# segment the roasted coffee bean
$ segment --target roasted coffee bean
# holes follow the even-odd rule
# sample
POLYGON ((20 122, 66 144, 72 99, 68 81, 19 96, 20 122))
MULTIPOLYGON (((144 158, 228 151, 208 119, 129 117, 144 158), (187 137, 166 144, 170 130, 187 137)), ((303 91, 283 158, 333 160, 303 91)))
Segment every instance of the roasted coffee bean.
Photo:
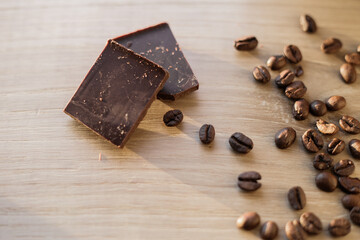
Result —
POLYGON ((294 81, 295 75, 291 70, 287 69, 282 71, 281 71, 279 75, 275 78, 275 82, 278 87, 285 87, 289 85, 289 84, 294 81))
POLYGON ((285 66, 286 64, 286 58, 282 55, 274 55, 276 56, 271 56, 267 61, 267 66, 273 70, 278 70, 285 66))
POLYGON ((324 134, 325 135, 331 135, 337 133, 339 129, 335 124, 331 123, 328 122, 322 119, 318 119, 316 122, 316 126, 320 133, 324 134))
POLYGON ((359 226, 360 226, 360 207, 354 207, 350 212, 350 218, 353 223, 359 226))
POLYGON ((278 228, 277 224, 273 221, 266 221, 261 227, 260 231, 260 235, 262 239, 267 240, 271 240, 276 238, 278 234, 278 228))
POLYGON ((303 82, 301 81, 295 81, 288 85, 285 90, 285 94, 288 98, 293 99, 298 99, 302 98, 305 94, 307 90, 307 89, 303 82))
POLYGON ((336 155, 342 152, 345 148, 345 142, 342 140, 337 138, 333 138, 328 144, 327 149, 328 153, 334 155, 336 155))
POLYGON ((260 82, 262 83, 266 83, 270 81, 271 77, 270 73, 269 72, 266 67, 262 66, 258 66, 253 69, 253 76, 255 80, 260 82))
POLYGON ((233 134, 229 139, 230 146, 237 152, 242 153, 247 153, 253 149, 253 143, 251 139, 243 134, 239 132, 237 132, 233 134))
POLYGON ((296 186, 289 189, 288 194, 288 200, 291 207, 296 210, 300 210, 304 208, 306 204, 306 198, 305 194, 303 190, 300 186, 296 186))
POLYGON ((310 33, 312 33, 316 32, 317 28, 317 26, 315 20, 309 15, 305 14, 300 16, 300 24, 302 31, 310 33))
POLYGON ((331 168, 333 165, 333 160, 328 154, 324 153, 318 153, 315 157, 313 163, 314 168, 316 168, 318 170, 325 170, 331 168))
POLYGON ((246 212, 238 218, 236 223, 238 228, 247 230, 251 230, 257 227, 260 223, 260 217, 258 213, 254 212, 246 212))
POLYGON ((260 188, 262 184, 257 181, 261 179, 261 175, 258 172, 254 171, 247 171, 249 172, 244 172, 239 175, 238 178, 238 184, 239 188, 245 191, 254 191, 260 188))
POLYGON ((302 66, 300 66, 300 65, 296 67, 294 71, 296 77, 299 77, 303 75, 304 73, 302 66))
POLYGON ((242 51, 247 51, 252 50, 256 48, 258 44, 258 41, 256 37, 254 36, 247 36, 245 37, 240 38, 236 40, 235 39, 235 44, 234 46, 237 50, 242 51))
POLYGON ((199 139, 200 139, 202 143, 207 144, 211 143, 214 140, 215 136, 215 128, 210 124, 205 124, 200 128, 199 133, 199 139))
POLYGON ((328 98, 325 103, 326 103, 327 109, 331 111, 336 111, 341 109, 345 107, 346 103, 346 99, 344 97, 340 96, 332 96, 328 98))
POLYGON ((341 160, 337 163, 334 166, 334 172, 339 176, 347 176, 351 175, 354 171, 355 170, 355 166, 353 161, 348 159, 344 159, 342 160, 341 160))
POLYGON ((310 111, 312 115, 317 116, 321 116, 325 115, 327 111, 327 107, 326 107, 325 103, 319 100, 317 100, 313 101, 310 105, 310 111))
POLYGON ((284 47, 284 55, 287 59, 290 62, 295 64, 300 62, 302 59, 302 55, 300 50, 297 46, 293 45, 288 45, 284 47))
POLYGON ((321 45, 321 50, 325 53, 334 53, 340 50, 342 46, 342 42, 339 39, 335 38, 329 38, 325 40, 324 40, 322 44, 321 45))
POLYGON ((337 179, 334 175, 329 172, 320 172, 315 178, 315 182, 317 187, 323 191, 328 192, 332 192, 336 189, 337 185, 337 179))
POLYGON ((352 139, 349 143, 349 148, 352 156, 357 159, 360 159, 360 140, 356 139, 352 139))
POLYGON ((323 140, 319 133, 312 129, 308 129, 303 135, 302 138, 302 142, 304 146, 307 151, 315 153, 322 149, 324 144, 323 140))
POLYGON ((340 74, 344 82, 350 84, 350 83, 354 83, 356 81, 357 75, 355 68, 355 67, 348 63, 345 63, 341 65, 340 70, 340 74))
POLYGON ((289 221, 285 226, 285 232, 288 239, 289 240, 304 240, 306 236, 305 237, 305 233, 301 226, 299 221, 297 220, 292 220, 294 221, 289 221))
POLYGON ((351 64, 360 65, 360 54, 356 52, 352 53, 350 53, 345 55, 345 60, 346 62, 351 64))
POLYGON ((345 236, 346 235, 350 233, 351 229, 351 225, 350 221, 344 218, 336 218, 338 219, 333 219, 329 224, 328 229, 331 235, 335 237, 345 236))
POLYGON ((356 134, 360 133, 360 122, 356 119, 353 117, 346 115, 343 115, 339 121, 339 124, 342 129, 347 132, 352 134, 356 134))
POLYGON ((297 120, 303 120, 307 118, 309 114, 309 104, 305 99, 301 99, 296 101, 295 100, 293 107, 292 113, 294 118, 297 120))
POLYGON ((343 196, 342 200, 341 200, 344 207, 345 208, 349 210, 350 210, 354 207, 360 207, 360 194, 347 194, 343 196))
POLYGON ((167 112, 166 112, 163 117, 163 122, 164 122, 166 126, 171 127, 179 125, 182 121, 183 119, 183 115, 181 111, 179 110, 171 110, 167 112))
POLYGON ((341 188, 344 192, 349 193, 355 194, 360 193, 360 179, 356 178, 348 177, 339 177, 339 183, 341 188))
POLYGON ((275 135, 275 143, 278 148, 283 149, 287 148, 293 144, 296 138, 296 132, 293 128, 289 127, 287 127, 278 131, 275 135))
POLYGON ((319 234, 322 230, 322 225, 321 221, 314 213, 310 212, 305 212, 300 216, 300 220, 299 220, 302 227, 308 234, 313 234, 311 235, 319 234))

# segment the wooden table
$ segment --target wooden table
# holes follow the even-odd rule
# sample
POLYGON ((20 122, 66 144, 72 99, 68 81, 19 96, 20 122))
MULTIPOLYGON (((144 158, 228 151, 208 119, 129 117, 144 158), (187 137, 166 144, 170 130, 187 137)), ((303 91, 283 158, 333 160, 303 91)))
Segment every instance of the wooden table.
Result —
MULTIPOLYGON (((306 211, 313 211, 321 218, 325 228, 331 219, 338 217, 348 217, 348 211, 341 206, 340 200, 343 194, 339 189, 329 194, 318 190, 314 184, 315 170, 312 165, 313 154, 305 153, 299 138, 305 130, 314 126, 315 116, 300 122, 294 120, 291 114, 292 104, 272 82, 265 85, 257 84, 250 73, 255 65, 264 65, 269 55, 280 54, 285 45, 294 44, 300 47, 304 59, 301 63, 306 73, 301 78, 308 88, 307 100, 324 99, 334 94, 346 96, 348 104, 342 111, 327 114, 324 118, 336 122, 343 112, 360 119, 360 80, 351 85, 344 84, 338 74, 345 53, 355 50, 360 41, 360 4, 358 0, 342 1, 311 0, 291 1, 235 1, 191 1, 130 0, 118 1, 13 0, 0 2, 1 59, 0 131, 0 239, 209 239, 258 239, 258 229, 249 232, 238 230, 235 225, 236 218, 245 211, 258 211, 263 221, 275 220, 281 228, 279 239, 284 238, 284 224, 306 211), (119 149, 99 137, 63 113, 63 109, 109 39, 163 21, 168 22, 200 82, 200 90, 173 103, 156 100, 124 149, 119 149), (240 192, 236 185, 238 173, 257 169, 262 175, 262 187, 255 193, 240 192), (249 154, 241 155, 233 152, 228 145, 228 137, 237 130, 254 139, 255 147, 249 154), (278 150, 273 141, 275 131, 286 126, 293 126, 298 132, 297 142, 287 150, 278 150), (307 194, 308 203, 303 211, 290 210, 286 197, 288 188, 301 185, 307 194), (250 33, 259 39, 259 48, 250 52, 238 52, 233 49, 233 40, 250 33), (185 116, 182 125, 174 128, 165 127, 162 121, 163 113, 172 108, 181 109, 185 116), (216 141, 208 146, 201 144, 198 138, 198 130, 203 123, 212 123, 216 129, 216 141), (343 42, 343 48, 338 54, 326 55, 320 51, 321 41, 329 37, 339 37, 343 42), (299 29, 299 16, 303 13, 314 15, 319 27, 317 34, 306 34, 299 29)), ((354 225, 346 239, 360 239, 360 228, 354 225)), ((341 132, 336 135, 348 142, 353 136, 341 132)), ((337 160, 350 157, 347 150, 333 158, 337 160)), ((325 232, 310 239, 328 239, 330 234, 325 232)), ((360 162, 356 161, 357 169, 354 175, 360 177, 360 162)))

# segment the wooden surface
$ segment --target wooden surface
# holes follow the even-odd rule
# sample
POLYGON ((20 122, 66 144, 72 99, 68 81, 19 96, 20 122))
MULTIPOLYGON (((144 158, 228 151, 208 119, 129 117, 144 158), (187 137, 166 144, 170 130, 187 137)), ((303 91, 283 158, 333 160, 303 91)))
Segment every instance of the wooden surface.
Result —
MULTIPOLYGON (((314 211, 323 221, 324 227, 335 217, 348 217, 348 211, 341 206, 340 200, 343 194, 340 190, 330 193, 320 192, 314 184, 315 171, 310 163, 315 155, 306 153, 300 143, 300 135, 314 124, 315 116, 299 123, 292 118, 290 101, 271 83, 264 85, 258 84, 252 79, 251 72, 254 66, 264 64, 270 55, 281 54, 285 44, 297 44, 302 51, 305 75, 301 78, 308 88, 307 100, 323 99, 334 94, 345 96, 349 104, 341 111, 327 114, 325 118, 335 122, 343 112, 360 118, 360 80, 351 85, 345 85, 337 74, 346 52, 353 51, 360 42, 360 4, 359 0, 345 1, 308 0, 296 1, 235 1, 164 1, 160 0, 124 1, 3 0, 0 4, 0 51, 1 55, 0 74, 1 91, 0 98, 0 239, 207 239, 258 239, 258 230, 247 232, 235 228, 236 218, 245 211, 258 211, 263 221, 275 220, 281 228, 279 239, 284 238, 284 224, 306 211, 314 211), (109 39, 163 21, 168 21, 200 83, 200 90, 173 103, 156 100, 124 149, 118 149, 69 117, 62 110, 109 39), (248 170, 258 170, 262 175, 262 188, 253 193, 243 193, 237 189, 236 180, 239 173, 248 170), (254 150, 245 156, 232 152, 228 144, 228 137, 237 130, 252 138, 255 144, 254 150), (292 126, 298 131, 297 142, 287 150, 279 150, 274 146, 273 137, 276 131, 286 126, 292 126), (307 194, 308 203, 303 211, 290 210, 286 197, 287 190, 294 185, 301 185, 307 194), (250 34, 256 35, 260 42, 258 48, 251 52, 236 52, 233 47, 233 39, 250 34), (186 116, 180 127, 166 128, 162 122, 162 115, 171 108, 180 108, 186 116), (322 40, 332 36, 340 38, 345 45, 339 54, 325 55, 319 49, 322 40), (216 141, 208 147, 198 141, 198 130, 203 123, 212 123, 216 129, 216 141), (310 13, 317 21, 320 30, 315 34, 305 34, 299 28, 299 15, 303 13, 310 13)), ((360 239, 360 228, 353 225, 351 234, 345 239, 360 239)), ((347 141, 354 137, 341 132, 336 135, 347 141)), ((310 239, 326 239, 330 236, 325 232, 310 239)), ((347 150, 334 159, 350 158, 347 150)), ((356 161, 356 176, 360 177, 360 162, 356 161)))

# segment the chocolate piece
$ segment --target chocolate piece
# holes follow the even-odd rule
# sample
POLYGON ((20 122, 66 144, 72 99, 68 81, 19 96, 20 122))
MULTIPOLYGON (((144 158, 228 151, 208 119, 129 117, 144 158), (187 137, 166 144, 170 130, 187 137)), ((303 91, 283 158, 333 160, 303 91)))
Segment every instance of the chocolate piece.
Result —
POLYGON ((111 142, 119 147, 123 147, 131 134, 142 120, 151 104, 168 77, 168 72, 158 65, 124 47, 112 40, 109 40, 106 46, 94 64, 63 112, 68 114, 111 142))
POLYGON ((170 73, 169 79, 166 82, 163 89, 159 93, 157 97, 161 99, 174 100, 185 94, 196 90, 199 88, 199 84, 192 70, 172 33, 168 23, 160 23, 160 24, 153 26, 125 35, 115 38, 114 40, 160 65, 170 73))

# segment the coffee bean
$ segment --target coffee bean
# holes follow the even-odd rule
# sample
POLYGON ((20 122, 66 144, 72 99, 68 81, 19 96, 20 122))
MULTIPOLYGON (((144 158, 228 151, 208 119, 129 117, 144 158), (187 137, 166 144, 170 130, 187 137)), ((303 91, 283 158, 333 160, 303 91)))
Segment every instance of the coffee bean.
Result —
POLYGON ((350 53, 345 55, 345 60, 346 62, 351 64, 360 65, 360 54, 356 52, 352 53, 350 53))
POLYGON ((301 226, 299 221, 297 220, 292 220, 294 221, 289 221, 285 226, 285 232, 288 239, 289 240, 304 240, 305 238, 305 233, 301 226))
POLYGON ((345 63, 341 65, 340 70, 340 74, 344 82, 350 84, 350 83, 354 83, 356 81, 357 75, 355 68, 352 65, 348 63, 345 63))
POLYGON ((210 124, 205 124, 200 128, 199 133, 199 139, 200 139, 202 143, 207 144, 211 143, 214 140, 215 136, 215 128, 210 124))
POLYGON ((293 128, 289 127, 287 127, 278 131, 275 135, 275 143, 278 148, 283 149, 287 148, 293 144, 296 138, 296 132, 293 128))
POLYGON ((324 153, 318 153, 315 157, 313 163, 314 168, 316 168, 318 170, 325 170, 331 168, 333 165, 333 159, 328 154, 324 153))
POLYGON ((299 77, 303 75, 304 73, 302 66, 300 66, 300 65, 296 67, 294 71, 296 77, 299 77))
POLYGON ((295 100, 293 107, 292 113, 294 118, 297 120, 303 120, 307 118, 309 114, 309 104, 305 99, 301 99, 296 101, 295 100))
POLYGON ((238 218, 236 224, 238 228, 246 230, 251 230, 257 227, 260 223, 260 217, 258 213, 254 212, 246 212, 238 218))
POLYGON ((258 41, 256 37, 254 36, 247 36, 245 37, 240 38, 236 40, 235 39, 235 44, 234 46, 237 50, 242 51, 247 51, 252 50, 256 48, 258 44, 258 41))
POLYGON ((245 191, 254 191, 260 188, 262 184, 257 181, 261 179, 261 175, 258 172, 254 171, 247 171, 249 172, 244 172, 239 175, 238 178, 238 184, 239 188, 245 191))
POLYGON ((303 82, 301 81, 295 81, 288 85, 285 90, 285 94, 288 98, 293 99, 298 99, 302 98, 305 94, 307 90, 307 89, 303 82))
POLYGON ((321 50, 325 53, 334 53, 341 49, 342 45, 342 43, 339 39, 335 38, 329 38, 325 40, 324 40, 322 44, 321 45, 321 50))
POLYGON ((307 151, 315 153, 322 149, 324 144, 323 140, 319 133, 312 129, 308 129, 303 135, 302 138, 302 142, 304 146, 307 151))
POLYGON ((300 210, 304 208, 306 204, 306 197, 304 192, 302 188, 298 186, 296 186, 289 189, 288 194, 288 200, 291 207, 296 210, 300 210))
POLYGON ((328 144, 327 149, 328 153, 334 155, 336 155, 342 152, 345 148, 345 142, 342 140, 337 138, 333 138, 328 144))
POLYGON ((329 172, 320 172, 315 178, 315 182, 317 187, 323 191, 328 192, 332 192, 336 189, 337 185, 337 179, 334 175, 329 172))
POLYGON ((331 135, 337 133, 339 129, 335 124, 331 123, 328 122, 322 119, 318 119, 316 122, 316 126, 320 133, 324 134, 325 135, 331 135))
POLYGON ((277 224, 273 221, 266 221, 261 227, 260 231, 260 235, 262 239, 267 240, 271 240, 276 238, 278 234, 278 228, 277 224))
POLYGON ((356 178, 348 177, 339 177, 339 183, 342 190, 347 193, 354 193, 352 194, 360 193, 360 179, 356 178))
POLYGON ((352 139, 349 143, 349 148, 352 156, 357 159, 360 159, 360 140, 356 139, 352 139))
POLYGON ((247 153, 253 149, 253 143, 251 139, 243 134, 239 132, 237 132, 233 134, 229 139, 230 146, 231 146, 234 151, 241 153, 247 153))
POLYGON ((344 218, 336 218, 338 219, 333 219, 329 224, 328 229, 331 235, 335 237, 345 236, 345 235, 349 234, 351 230, 351 226, 350 221, 344 218))
POLYGON ((314 213, 310 212, 305 212, 300 216, 300 220, 299 220, 302 227, 308 234, 313 234, 311 235, 319 234, 322 230, 322 225, 321 221, 314 213))
POLYGON ((350 212, 350 218, 353 223, 359 226, 360 226, 360 207, 354 207, 350 212))
POLYGON ((182 121, 183 119, 183 115, 181 111, 179 110, 171 110, 167 112, 166 112, 163 117, 163 122, 164 122, 166 126, 171 127, 179 125, 182 121))
POLYGON ((317 26, 315 20, 309 15, 305 14, 300 16, 300 24, 302 31, 310 33, 312 33, 316 32, 317 28, 317 26))
POLYGON ((356 119, 353 117, 346 115, 343 115, 339 121, 339 124, 342 129, 347 132, 352 134, 356 134, 360 133, 360 122, 356 119))
POLYGON ((360 194, 347 194, 343 196, 342 200, 341 200, 344 207, 345 208, 349 210, 350 210, 354 207, 360 207, 360 194))
POLYGON ((285 66, 286 64, 286 58, 282 55, 274 55, 276 56, 271 56, 267 61, 267 66, 273 70, 278 70, 285 66))
POLYGON ((269 72, 266 67, 262 66, 258 66, 253 69, 253 76, 255 80, 260 82, 262 83, 266 83, 270 81, 271 77, 270 73, 269 72))
POLYGON ((355 170, 355 166, 353 161, 348 159, 344 159, 342 160, 341 160, 337 163, 334 166, 334 172, 339 176, 347 176, 351 175, 354 171, 355 170))
POLYGON ((317 100, 313 101, 310 105, 310 113, 311 111, 312 115, 317 116, 321 116, 325 115, 327 111, 327 107, 326 107, 325 103, 319 100, 317 100))
POLYGON ((289 84, 294 81, 295 75, 291 70, 287 69, 282 71, 281 71, 279 75, 275 78, 275 82, 278 87, 285 87, 289 85, 289 84))
POLYGON ((284 55, 287 59, 290 62, 295 64, 300 62, 302 59, 302 55, 300 50, 297 46, 293 45, 288 45, 284 47, 284 55))
POLYGON ((341 109, 345 107, 346 103, 346 99, 344 97, 340 96, 332 96, 328 98, 325 103, 329 111, 336 111, 341 109))

